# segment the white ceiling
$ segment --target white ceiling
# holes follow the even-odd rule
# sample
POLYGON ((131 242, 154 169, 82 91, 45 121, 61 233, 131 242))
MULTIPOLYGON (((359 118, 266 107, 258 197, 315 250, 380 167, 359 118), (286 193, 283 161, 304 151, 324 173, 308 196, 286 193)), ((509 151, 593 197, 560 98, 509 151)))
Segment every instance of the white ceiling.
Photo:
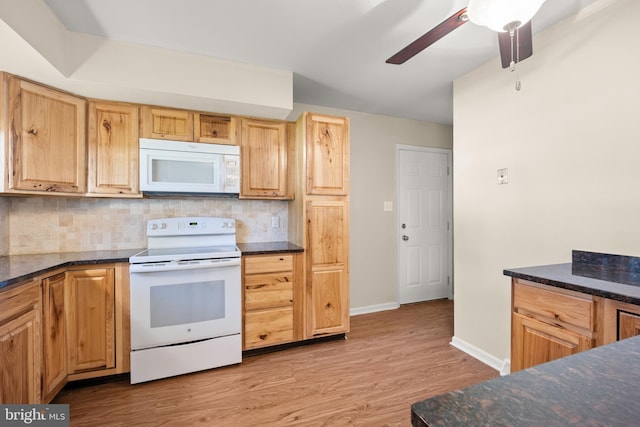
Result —
MULTIPOLYGON (((495 61, 496 72, 509 72, 499 65, 497 37, 491 30, 468 23, 457 29, 403 65, 385 64, 387 58, 446 18, 467 5, 467 0, 109 0, 44 0, 68 30, 102 37, 290 71, 294 73, 293 97, 296 102, 448 124, 452 123, 452 81, 488 60, 495 61)), ((533 20, 533 34, 552 24, 573 14, 595 0, 547 0, 533 20)))

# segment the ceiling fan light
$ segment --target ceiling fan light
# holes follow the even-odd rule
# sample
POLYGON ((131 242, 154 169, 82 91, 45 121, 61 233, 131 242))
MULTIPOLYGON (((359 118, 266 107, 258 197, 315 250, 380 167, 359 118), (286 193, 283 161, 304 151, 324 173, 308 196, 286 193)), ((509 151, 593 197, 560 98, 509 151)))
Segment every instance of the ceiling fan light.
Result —
POLYGON ((470 21, 478 25, 485 26, 495 31, 500 32, 508 31, 511 24, 515 22, 518 26, 530 21, 540 8, 545 0, 470 0, 467 9, 467 14, 470 21))

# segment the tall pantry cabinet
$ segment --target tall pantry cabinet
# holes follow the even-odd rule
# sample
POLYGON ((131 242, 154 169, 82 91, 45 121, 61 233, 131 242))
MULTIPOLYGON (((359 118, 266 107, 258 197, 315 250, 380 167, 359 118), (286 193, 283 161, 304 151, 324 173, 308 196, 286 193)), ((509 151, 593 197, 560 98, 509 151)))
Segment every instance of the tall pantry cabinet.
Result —
POLYGON ((349 119, 305 112, 296 122, 296 175, 298 183, 294 201, 289 204, 289 239, 305 248, 304 264, 305 278, 305 324, 304 339, 349 332, 349 119))

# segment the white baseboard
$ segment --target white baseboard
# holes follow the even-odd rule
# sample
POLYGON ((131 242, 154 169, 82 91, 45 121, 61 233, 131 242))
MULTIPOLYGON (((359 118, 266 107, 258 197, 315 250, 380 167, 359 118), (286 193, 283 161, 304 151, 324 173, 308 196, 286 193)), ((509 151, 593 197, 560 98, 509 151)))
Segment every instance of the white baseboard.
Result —
POLYGON ((368 306, 355 308, 350 308, 350 315, 353 316, 383 311, 389 310, 398 309, 400 305, 396 302, 392 302, 388 303, 380 304, 368 306))
POLYGON ((502 360, 472 345, 465 341, 454 336, 451 341, 450 344, 473 357, 500 372, 500 375, 506 375, 510 373, 510 360, 506 359, 502 360))

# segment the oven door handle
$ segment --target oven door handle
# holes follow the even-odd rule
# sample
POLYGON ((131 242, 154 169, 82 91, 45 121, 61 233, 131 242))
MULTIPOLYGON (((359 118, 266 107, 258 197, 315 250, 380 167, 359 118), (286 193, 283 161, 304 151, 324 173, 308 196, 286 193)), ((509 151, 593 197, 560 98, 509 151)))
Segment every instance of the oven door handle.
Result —
POLYGON ((130 273, 148 273, 182 270, 204 269, 215 268, 221 268, 239 266, 241 263, 240 258, 226 258, 224 259, 196 260, 184 261, 176 261, 160 262, 136 264, 130 264, 130 273))

